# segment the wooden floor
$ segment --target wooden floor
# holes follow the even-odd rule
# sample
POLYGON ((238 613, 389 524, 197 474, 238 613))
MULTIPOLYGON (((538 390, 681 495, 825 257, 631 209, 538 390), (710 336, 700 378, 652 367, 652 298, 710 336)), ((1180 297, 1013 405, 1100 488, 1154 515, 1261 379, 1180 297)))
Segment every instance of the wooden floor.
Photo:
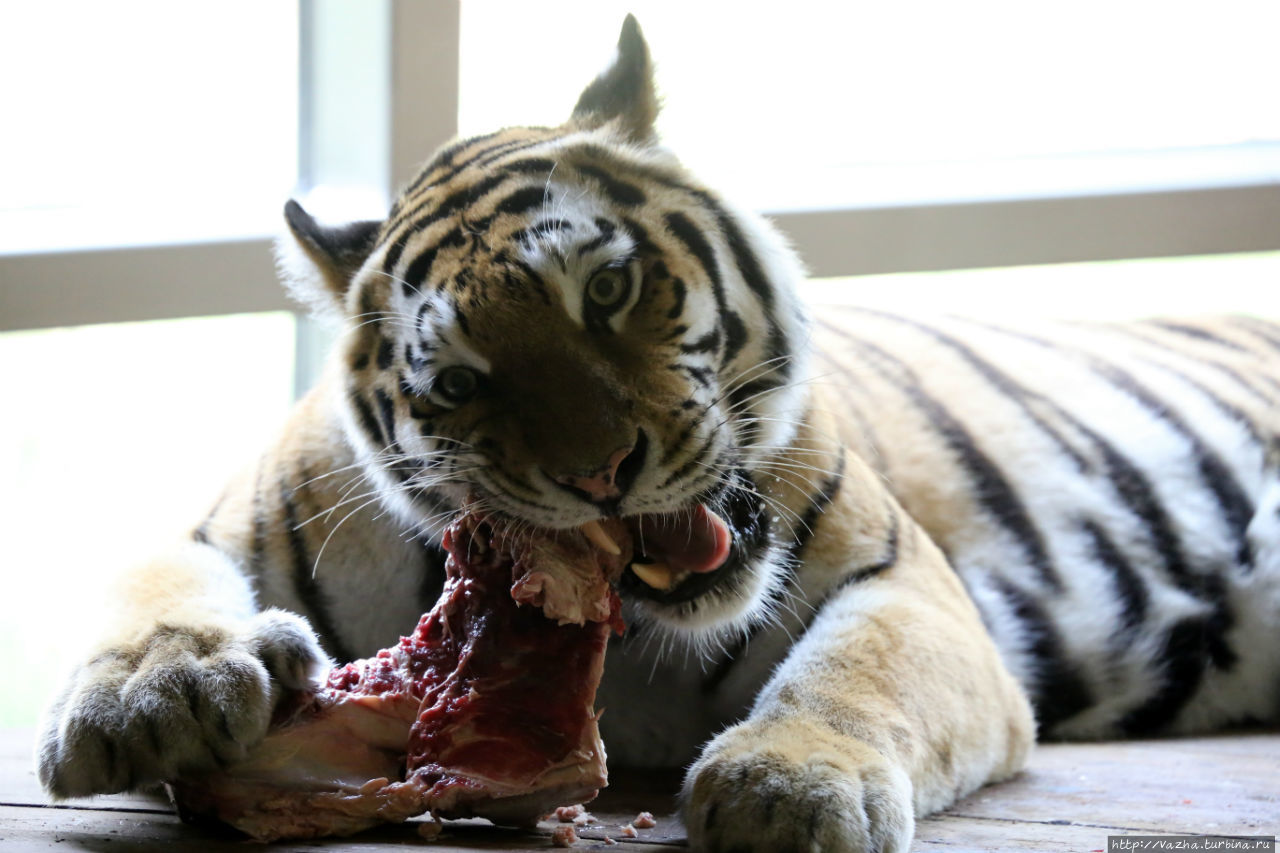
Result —
MULTIPOLYGON (((1248 734, 1208 738, 1095 745, 1048 745, 1039 747, 1028 769, 1013 781, 981 790, 944 813, 919 822, 914 851, 1106 851, 1108 834, 1274 835, 1280 832, 1280 734, 1248 734)), ((0 850, 175 851, 252 851, 236 837, 215 835, 181 824, 163 802, 138 796, 115 796, 51 805, 40 792, 32 770, 30 731, 0 731, 0 850)), ((582 829, 577 849, 609 849, 622 853, 663 853, 685 849, 683 829, 673 815, 674 777, 614 772, 614 783, 589 809, 598 822, 582 829), (637 839, 624 839, 621 828, 644 809, 658 817, 657 827, 639 830, 637 839)), ((479 822, 453 822, 430 848, 437 853, 471 850, 549 850, 551 824, 543 823, 536 832, 497 829, 479 822)), ((424 844, 413 823, 372 831, 355 839, 271 845, 274 850, 380 851, 424 844)))

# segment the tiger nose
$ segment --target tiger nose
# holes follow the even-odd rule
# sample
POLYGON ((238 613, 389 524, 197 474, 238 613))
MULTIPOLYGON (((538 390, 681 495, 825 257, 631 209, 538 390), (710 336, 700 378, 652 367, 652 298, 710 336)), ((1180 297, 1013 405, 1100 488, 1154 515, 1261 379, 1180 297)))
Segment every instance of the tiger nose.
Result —
POLYGON ((641 445, 643 436, 641 431, 636 444, 615 450, 601 468, 587 474, 562 474, 552 478, 561 486, 594 503, 619 499, 629 487, 639 464, 642 464, 643 449, 641 445))

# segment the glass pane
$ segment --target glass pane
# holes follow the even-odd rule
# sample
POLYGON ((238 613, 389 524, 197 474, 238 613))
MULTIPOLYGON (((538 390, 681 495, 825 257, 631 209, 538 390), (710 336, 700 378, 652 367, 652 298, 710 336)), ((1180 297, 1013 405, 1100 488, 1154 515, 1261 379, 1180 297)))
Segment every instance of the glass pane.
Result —
POLYGON ((0 517, 5 520, 0 560, 0 660, 29 660, 38 652, 40 665, 27 667, 0 692, 0 726, 31 726, 61 674, 57 663, 67 664, 81 644, 93 640, 105 583, 120 568, 151 555, 199 520, 235 470, 254 461, 283 419, 293 397, 294 315, 281 312, 0 334, 0 397, 10 404, 0 428, 0 517))
POLYGON ((231 0, 214 4, 173 3, 168 0, 50 0, 40 3, 7 3, 0 35, 0 109, 8 129, 0 139, 0 250, 57 248, 61 245, 104 245, 276 231, 281 205, 295 182, 298 97, 298 3, 231 0))
POLYGON ((830 278, 807 282, 801 290, 811 302, 852 304, 915 315, 924 313, 953 314, 996 319, 1028 317, 1106 320, 1138 319, 1143 317, 1233 313, 1280 319, 1280 251, 1248 254, 1115 261, 830 278))
POLYGON ((784 208, 819 171, 856 164, 965 163, 1088 153, 1215 146, 1280 140, 1280 110, 1273 109, 1280 62, 1273 35, 1280 30, 1280 5, 1270 0, 1225 0, 1220 3, 1169 3, 1162 0, 1087 0, 1063 5, 1004 0, 833 3, 808 0, 769 5, 612 0, 590 3, 469 0, 462 7, 460 125, 465 134, 513 123, 553 124, 569 113, 578 92, 605 62, 625 12, 634 10, 651 45, 664 106, 659 128, 672 149, 713 183, 746 190, 748 202, 784 208), (792 176, 762 193, 753 186, 773 176, 792 176))

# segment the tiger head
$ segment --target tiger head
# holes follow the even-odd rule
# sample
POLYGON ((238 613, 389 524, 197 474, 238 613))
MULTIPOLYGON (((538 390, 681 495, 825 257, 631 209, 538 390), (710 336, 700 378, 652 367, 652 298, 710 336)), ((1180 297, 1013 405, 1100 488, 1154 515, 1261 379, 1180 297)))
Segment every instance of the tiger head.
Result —
POLYGON ((568 122, 556 128, 514 128, 454 142, 437 152, 396 200, 386 220, 326 228, 291 201, 285 214, 313 288, 345 316, 348 329, 335 356, 347 433, 391 509, 424 536, 433 536, 464 499, 545 529, 575 527, 607 518, 624 518, 662 568, 627 573, 622 584, 632 615, 693 631, 748 621, 780 581, 783 557, 774 515, 753 484, 752 468, 790 440, 803 409, 805 321, 792 289, 801 272, 793 254, 762 219, 735 210, 693 178, 658 142, 653 128, 657 108, 648 49, 633 17, 626 18, 612 64, 583 91, 568 122))

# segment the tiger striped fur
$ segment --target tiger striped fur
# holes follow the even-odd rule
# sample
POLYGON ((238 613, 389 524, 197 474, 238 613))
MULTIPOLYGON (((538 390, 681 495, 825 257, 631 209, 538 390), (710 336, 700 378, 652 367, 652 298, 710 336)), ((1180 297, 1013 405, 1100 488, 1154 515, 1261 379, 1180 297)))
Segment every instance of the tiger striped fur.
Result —
POLYGON ((614 64, 586 89, 566 126, 509 130, 456 142, 436 153, 382 221, 325 229, 291 203, 295 286, 345 318, 347 328, 318 387, 300 402, 274 447, 238 478, 190 536, 125 579, 114 628, 53 703, 39 748, 39 777, 55 797, 124 790, 235 758, 263 734, 276 698, 313 676, 328 656, 349 660, 388 643, 434 601, 442 581, 438 533, 468 494, 526 523, 564 529, 604 516, 709 509, 732 521, 737 537, 727 564, 663 591, 623 578, 628 633, 612 650, 598 702, 612 761, 624 765, 689 766, 682 803, 691 842, 699 850, 907 850, 916 818, 1020 767, 1035 737, 1099 737, 1198 730, 1276 718, 1280 689, 1280 488, 1276 468, 1280 328, 1254 319, 1008 328, 967 320, 928 321, 852 308, 824 308, 813 321, 795 295, 801 267, 772 228, 704 187, 655 142, 650 58, 633 19, 626 21, 614 64))

